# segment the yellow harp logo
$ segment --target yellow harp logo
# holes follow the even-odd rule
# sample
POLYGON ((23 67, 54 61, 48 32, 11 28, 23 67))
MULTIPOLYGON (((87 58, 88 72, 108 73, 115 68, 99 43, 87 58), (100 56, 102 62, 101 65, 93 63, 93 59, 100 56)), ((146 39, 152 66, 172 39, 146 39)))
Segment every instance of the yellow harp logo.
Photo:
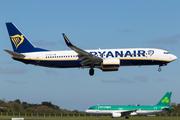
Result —
POLYGON ((16 48, 17 49, 19 45, 23 42, 24 38, 22 34, 21 36, 17 34, 18 35, 10 36, 10 37, 14 44, 16 48))
POLYGON ((64 35, 63 35, 66 41, 69 43, 69 42, 68 38, 64 35))

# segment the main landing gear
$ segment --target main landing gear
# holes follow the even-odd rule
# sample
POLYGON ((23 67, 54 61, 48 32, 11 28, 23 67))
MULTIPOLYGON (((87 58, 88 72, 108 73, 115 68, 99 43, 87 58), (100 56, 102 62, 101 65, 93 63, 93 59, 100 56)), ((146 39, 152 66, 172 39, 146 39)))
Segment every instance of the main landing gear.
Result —
POLYGON ((159 65, 158 71, 161 72, 162 69, 160 67, 163 65, 159 65))
POLYGON ((128 115, 127 117, 126 115, 125 119, 129 119, 128 115))
POLYGON ((89 73, 92 77, 94 74, 94 69, 92 67, 89 71, 89 73))

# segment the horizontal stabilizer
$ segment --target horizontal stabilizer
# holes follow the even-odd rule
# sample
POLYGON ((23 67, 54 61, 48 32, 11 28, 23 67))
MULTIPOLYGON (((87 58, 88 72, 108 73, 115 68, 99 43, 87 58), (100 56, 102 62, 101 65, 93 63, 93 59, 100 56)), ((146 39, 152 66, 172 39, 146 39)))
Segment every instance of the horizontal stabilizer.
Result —
POLYGON ((25 55, 15 52, 8 50, 4 49, 4 51, 5 51, 11 55, 13 56, 11 57, 25 57, 25 55))

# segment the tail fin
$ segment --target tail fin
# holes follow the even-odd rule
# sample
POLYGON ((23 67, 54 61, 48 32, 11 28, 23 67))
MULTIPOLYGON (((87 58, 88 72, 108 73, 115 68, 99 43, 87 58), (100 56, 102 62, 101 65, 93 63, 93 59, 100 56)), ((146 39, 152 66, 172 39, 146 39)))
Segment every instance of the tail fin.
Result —
POLYGON ((170 101, 172 92, 167 92, 163 97, 158 103, 157 105, 169 106, 170 101))
POLYGON ((43 51, 47 51, 47 50, 39 48, 36 48, 18 29, 14 24, 10 22, 11 23, 6 23, 7 28, 9 35, 10 39, 14 52, 21 53, 32 52, 43 51))

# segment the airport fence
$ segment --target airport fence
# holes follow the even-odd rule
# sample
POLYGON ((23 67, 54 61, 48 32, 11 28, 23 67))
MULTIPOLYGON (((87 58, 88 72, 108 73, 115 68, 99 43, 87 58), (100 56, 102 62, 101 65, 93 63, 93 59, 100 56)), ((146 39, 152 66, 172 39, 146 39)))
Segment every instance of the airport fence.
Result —
MULTIPOLYGON (((84 113, 68 113, 70 114, 66 113, 59 113, 61 114, 57 113, 59 114, 53 113, 19 113, 5 112, 1 112, 0 115, 3 116, 9 116, 24 117, 87 117, 85 116, 89 117, 94 116, 96 115, 91 115, 84 113)), ((180 117, 180 114, 178 113, 158 113, 160 114, 151 115, 149 116, 163 117, 167 116, 168 117, 180 117)), ((104 116, 106 115, 102 115, 100 116, 104 116)))
POLYGON ((0 116, 1 115, 2 116, 12 116, 27 117, 81 117, 92 116, 94 115, 90 115, 85 113, 62 113, 58 114, 54 113, 19 113, 5 112, 1 112, 0 116))
POLYGON ((175 116, 179 117, 180 115, 179 113, 158 113, 160 114, 155 114, 155 116, 160 116, 158 117, 165 116, 170 117, 168 116, 175 117, 175 116))

